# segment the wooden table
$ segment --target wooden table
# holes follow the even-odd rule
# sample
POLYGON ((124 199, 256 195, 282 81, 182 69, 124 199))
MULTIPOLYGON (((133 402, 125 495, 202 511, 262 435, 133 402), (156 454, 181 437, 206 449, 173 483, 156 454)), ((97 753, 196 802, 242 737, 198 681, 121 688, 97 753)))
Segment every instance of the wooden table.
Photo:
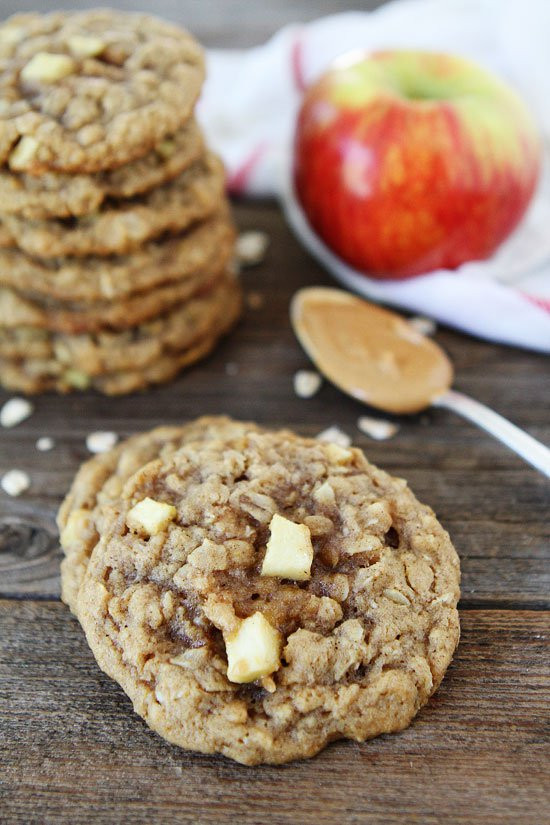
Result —
MULTIPOLYGON (((94 394, 35 398, 35 414, 17 429, 0 431, 0 473, 16 466, 30 473, 32 488, 17 500, 0 494, 0 817, 1 823, 236 823, 240 825, 348 823, 550 823, 548 807, 548 702, 549 484, 515 455, 452 414, 436 410, 399 421, 400 431, 390 442, 375 443, 357 431, 356 420, 365 409, 326 384, 312 400, 297 399, 292 388, 293 373, 309 363, 292 336, 287 313, 289 297, 299 286, 331 282, 294 239, 274 204, 237 203, 236 214, 240 227, 266 229, 272 241, 265 263, 244 275, 245 287, 265 297, 263 308, 248 311, 241 325, 215 354, 167 386, 131 398, 107 399, 94 394), (98 670, 78 625, 59 599, 59 552, 53 514, 80 462, 86 458, 85 435, 93 430, 114 430, 122 436, 163 423, 177 423, 206 412, 253 418, 266 425, 288 425, 309 436, 334 423, 346 430, 374 462, 408 479, 419 497, 432 505, 455 541, 463 568, 462 641, 442 688, 407 731, 359 745, 339 741, 312 760, 279 768, 245 768, 223 758, 194 755, 168 745, 146 727, 119 688, 98 670), (44 434, 56 439, 54 451, 37 452, 34 441, 44 434)), ((456 386, 495 408, 545 442, 550 442, 548 361, 534 354, 484 343, 441 328, 435 336, 456 363, 456 386)), ((315 5, 276 2, 256 39, 315 5)), ((190 24, 208 43, 223 41, 201 3, 190 4, 190 24)), ((238 14, 246 3, 205 3, 205 7, 235 10, 232 18, 225 13, 223 42, 237 42, 238 14)))

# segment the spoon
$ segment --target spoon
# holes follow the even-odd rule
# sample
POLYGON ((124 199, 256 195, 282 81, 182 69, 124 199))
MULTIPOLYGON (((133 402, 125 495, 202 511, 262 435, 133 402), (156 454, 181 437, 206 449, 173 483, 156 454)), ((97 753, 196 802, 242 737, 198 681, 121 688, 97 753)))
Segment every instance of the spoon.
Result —
POLYGON ((324 376, 348 395, 373 407, 395 414, 412 414, 431 406, 449 409, 470 420, 502 442, 550 479, 550 449, 486 406, 464 394, 452 389, 454 370, 449 358, 437 344, 423 335, 399 315, 368 302, 343 290, 320 287, 299 290, 292 299, 290 312, 293 328, 303 348, 324 376))

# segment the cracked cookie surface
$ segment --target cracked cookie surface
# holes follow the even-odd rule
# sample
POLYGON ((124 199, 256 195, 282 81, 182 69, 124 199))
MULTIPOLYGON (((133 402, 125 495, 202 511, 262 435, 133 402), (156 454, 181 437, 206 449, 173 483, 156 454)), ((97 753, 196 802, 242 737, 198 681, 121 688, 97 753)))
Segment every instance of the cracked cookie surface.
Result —
POLYGON ((76 13, 22 14, 11 17, 0 26, 0 88, 2 103, 0 110, 0 162, 8 164, 12 170, 38 174, 46 170, 87 173, 114 168, 144 155, 167 136, 175 133, 190 116, 204 78, 203 52, 197 42, 183 29, 150 16, 100 9, 76 13))
POLYGON ((459 562, 448 536, 429 508, 419 503, 405 484, 368 463, 361 451, 301 438, 287 431, 275 433, 221 419, 195 422, 209 431, 207 439, 171 432, 171 447, 148 455, 149 463, 120 478, 114 462, 107 474, 116 493, 100 502, 101 491, 84 496, 85 506, 62 509, 61 527, 72 509, 88 515, 91 525, 88 543, 71 557, 69 529, 61 532, 67 555, 63 573, 64 584, 74 559, 81 581, 77 597, 73 579, 70 598, 100 666, 124 688, 147 723, 171 742, 203 752, 219 752, 245 763, 280 762, 312 755, 334 738, 348 737, 358 740, 405 728, 440 683, 458 641, 459 562), (244 685, 228 680, 226 641, 245 620, 259 612, 283 639, 279 667, 267 678, 244 685), (310 579, 298 582, 261 574, 272 519, 276 514, 310 531, 313 553, 310 579), (174 518, 162 531, 148 537, 136 529, 130 511, 147 497, 173 510, 174 518))

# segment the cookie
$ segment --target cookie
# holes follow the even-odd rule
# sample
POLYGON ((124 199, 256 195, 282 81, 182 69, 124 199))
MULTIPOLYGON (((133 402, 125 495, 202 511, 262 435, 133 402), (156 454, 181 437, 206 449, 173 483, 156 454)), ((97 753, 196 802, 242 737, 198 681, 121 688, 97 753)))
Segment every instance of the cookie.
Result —
POLYGON ((172 352, 165 352, 158 358, 141 369, 131 369, 115 371, 91 377, 71 368, 63 370, 59 362, 48 362, 24 360, 16 361, 0 357, 0 384, 10 391, 34 394, 50 391, 63 393, 93 389, 106 395, 120 395, 138 391, 153 385, 169 381, 185 368, 205 357, 214 349, 220 338, 228 332, 238 319, 241 311, 241 301, 239 292, 234 290, 226 303, 223 317, 216 328, 187 348, 172 352))
POLYGON ((187 278, 198 270, 213 271, 220 258, 227 260, 232 251, 236 233, 225 208, 211 217, 191 227, 181 235, 151 241, 129 255, 108 257, 60 258, 44 262, 30 257, 16 248, 1 249, 2 228, 0 223, 0 285, 61 301, 86 304, 123 299, 138 292, 144 292, 161 285, 187 278))
POLYGON ((91 386, 106 395, 113 396, 127 394, 140 391, 152 386, 168 382, 174 378, 183 370, 209 355, 216 347, 221 337, 227 334, 238 320, 241 310, 241 303, 237 296, 232 296, 231 301, 227 303, 226 312, 219 329, 196 342, 190 347, 180 352, 168 353, 148 365, 142 370, 129 370, 106 374, 92 379, 91 386))
POLYGON ((38 174, 48 170, 82 173, 96 172, 125 164, 145 154, 168 135, 173 135, 189 119, 204 78, 204 64, 202 49, 187 32, 174 25, 143 14, 128 14, 111 10, 95 10, 75 13, 23 14, 12 16, 0 26, 0 163, 8 164, 13 171, 38 174))
POLYGON ((120 167, 93 174, 70 174, 46 172, 38 176, 25 173, 18 174, 11 171, 0 170, 0 201, 2 213, 16 215, 25 219, 38 219, 78 217, 97 212, 107 198, 118 199, 135 197, 178 176, 204 153, 204 145, 200 129, 193 117, 176 134, 165 139, 144 156, 120 167))
POLYGON ((184 280, 163 286, 148 292, 134 294, 123 302, 110 304, 107 302, 85 306, 83 310, 76 305, 68 305, 31 301, 28 297, 5 288, 0 288, 0 316, 3 322, 1 326, 8 329, 29 328, 43 329, 73 335, 104 330, 129 330, 165 312, 176 304, 182 303, 200 290, 208 290, 221 276, 224 261, 216 271, 208 273, 199 272, 184 280))
POLYGON ((109 508, 121 495, 125 482, 143 466, 152 460, 166 457, 185 441, 204 440, 213 437, 241 435, 248 429, 253 429, 253 425, 234 422, 230 418, 200 418, 183 427, 160 427, 148 433, 136 435, 119 444, 107 453, 96 455, 81 466, 58 512, 57 520, 64 556, 62 564, 62 598, 75 614, 77 596, 90 556, 102 529, 102 512, 109 514, 109 508))
POLYGON ((271 433, 254 428, 229 436, 212 433, 208 440, 184 442, 136 471, 103 507, 99 501, 91 516, 97 538, 74 605, 98 664, 123 687, 146 722, 170 742, 204 752, 220 752, 246 764, 275 763, 310 756, 336 737, 360 740, 406 727, 440 683, 458 641, 459 562, 450 540, 430 509, 419 503, 404 483, 369 464, 361 452, 294 436, 289 432, 271 433))
POLYGON ((70 369, 83 373, 90 377, 116 371, 143 368, 167 352, 177 351, 188 347, 196 340, 205 336, 216 329, 237 286, 233 276, 224 276, 210 288, 173 307, 166 313, 127 331, 74 335, 20 327, 13 329, 0 329, 0 357, 12 361, 24 361, 35 366, 33 371, 54 374, 70 369))
POLYGON ((2 224, 0 218, 0 255, 4 250, 13 249, 15 244, 11 235, 8 231, 2 224))
POLYGON ((41 221, 27 221, 15 215, 4 215, 2 221, 5 228, 11 235, 15 244, 29 255, 45 259, 57 257, 123 254, 164 233, 179 233, 196 221, 203 219, 217 211, 224 194, 224 173, 221 161, 210 152, 172 181, 156 188, 131 201, 115 201, 111 206, 96 214, 66 221, 54 219, 41 221))
POLYGON ((16 329, 21 327, 43 329, 70 334, 78 334, 103 330, 127 330, 167 311, 175 305, 181 303, 200 291, 206 291, 221 277, 228 264, 227 252, 218 250, 211 270, 198 270, 186 278, 160 286, 147 292, 135 293, 116 303, 106 301, 93 304, 66 304, 23 294, 7 288, 0 288, 0 328, 16 329))

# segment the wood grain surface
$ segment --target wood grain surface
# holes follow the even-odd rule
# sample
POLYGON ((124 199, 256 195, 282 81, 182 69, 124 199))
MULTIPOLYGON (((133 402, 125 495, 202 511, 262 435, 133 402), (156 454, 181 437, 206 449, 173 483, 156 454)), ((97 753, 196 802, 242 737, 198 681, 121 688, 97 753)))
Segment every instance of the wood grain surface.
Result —
MULTIPOLYGON (((293 238, 274 203, 236 203, 236 216, 240 227, 266 229, 272 241, 264 264, 244 274, 245 290, 262 294, 263 307, 249 311, 238 328, 211 357, 169 385, 129 398, 107 399, 93 393, 63 398, 51 394, 34 399, 35 414, 15 429, 0 431, 0 473, 17 466, 31 475, 31 489, 16 500, 0 492, 0 823, 236 823, 240 825, 358 823, 509 823, 550 824, 548 713, 550 695, 548 657, 549 616, 550 486, 521 460, 469 424, 440 409, 398 420, 400 432, 387 443, 372 442, 355 427, 358 416, 368 411, 327 384, 309 401, 294 396, 292 374, 309 363, 295 340, 288 321, 288 301, 297 287, 331 282, 293 238), (420 499, 432 505, 460 551, 463 572, 462 639, 455 660, 440 690, 407 731, 363 744, 335 743, 315 759, 278 768, 245 768, 225 759, 188 754, 163 742, 135 715, 124 693, 98 670, 77 624, 59 600, 59 553, 54 514, 80 462, 88 456, 84 437, 93 430, 115 430, 121 437, 163 423, 179 423, 204 413, 225 413, 275 426, 286 425, 311 436, 333 423, 346 430, 376 464, 407 478, 420 499), (53 451, 40 454, 34 444, 41 435, 55 438, 53 451)), ((547 359, 528 352, 492 345, 440 328, 436 336, 456 364, 456 386, 499 411, 543 441, 550 444, 550 373, 547 359)), ((165 1, 156 4, 155 11, 186 22, 208 44, 239 44, 260 41, 285 22, 349 6, 345 3, 275 1, 267 5, 240 0, 180 3, 165 1)), ((20 9, 17 0, 4 0, 2 14, 20 9)))

